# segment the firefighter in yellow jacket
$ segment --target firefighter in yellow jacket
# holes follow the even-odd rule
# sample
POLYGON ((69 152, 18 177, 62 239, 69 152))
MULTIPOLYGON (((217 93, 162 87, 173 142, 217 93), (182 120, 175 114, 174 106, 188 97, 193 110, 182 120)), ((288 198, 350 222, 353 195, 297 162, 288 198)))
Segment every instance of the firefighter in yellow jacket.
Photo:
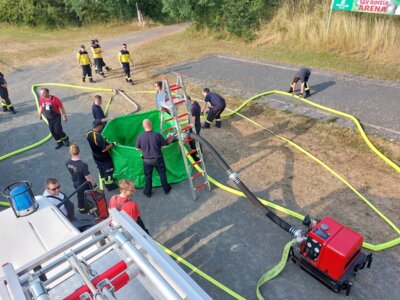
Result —
POLYGON ((95 69, 95 72, 99 74, 104 77, 105 77, 103 70, 103 66, 107 71, 110 71, 112 69, 108 67, 104 61, 102 53, 103 51, 100 45, 99 46, 99 41, 96 39, 91 41, 91 48, 93 56, 95 69))
POLYGON ((125 44, 123 44, 123 46, 119 53, 119 61, 124 70, 126 82, 130 82, 132 85, 134 84, 130 74, 130 65, 131 63, 133 67, 133 62, 127 49, 127 45, 125 44))
POLYGON ((85 45, 81 45, 80 50, 77 54, 77 61, 80 68, 81 66, 82 70, 82 81, 85 82, 85 79, 87 75, 88 77, 90 82, 93 83, 92 72, 91 68, 92 64, 88 53, 85 49, 85 45))

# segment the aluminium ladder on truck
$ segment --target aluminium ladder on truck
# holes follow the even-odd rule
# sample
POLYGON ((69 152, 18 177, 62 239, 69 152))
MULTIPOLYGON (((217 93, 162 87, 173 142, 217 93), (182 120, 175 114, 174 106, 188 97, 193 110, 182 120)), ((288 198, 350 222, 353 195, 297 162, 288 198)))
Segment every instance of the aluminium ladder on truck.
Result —
POLYGON ((183 78, 181 74, 177 74, 175 85, 169 85, 168 81, 165 77, 162 81, 162 88, 161 92, 163 96, 161 107, 160 129, 162 133, 169 132, 169 137, 171 140, 175 136, 177 137, 181 149, 182 155, 192 194, 193 199, 196 200, 196 192, 202 188, 207 187, 209 191, 211 190, 202 153, 199 142, 195 139, 195 149, 190 149, 190 143, 194 139, 187 137, 190 130, 195 133, 197 133, 194 125, 190 108, 190 103, 187 97, 186 89, 183 78), (192 175, 191 168, 196 166, 197 164, 202 170, 192 175), (196 154, 197 160, 192 163, 189 161, 188 157, 196 154), (166 123, 173 120, 174 124, 172 127, 164 128, 166 123), (172 117, 165 119, 165 112, 168 112, 172 117), (191 150, 186 151, 185 145, 191 150), (186 121, 184 126, 180 123, 186 121), (182 108, 180 112, 178 111, 182 108))
MULTIPOLYGON (((118 299, 138 299, 145 300, 149 299, 198 300, 211 300, 210 296, 163 251, 152 238, 146 234, 126 213, 112 209, 110 218, 90 228, 86 231, 66 240, 54 248, 20 266, 14 267, 12 262, 3 264, 0 268, 0 299, 5 300, 15 299, 20 300, 29 299, 44 300, 51 299, 78 300, 101 299, 105 300, 118 299)), ((26 244, 26 251, 30 250, 30 246, 26 244)))

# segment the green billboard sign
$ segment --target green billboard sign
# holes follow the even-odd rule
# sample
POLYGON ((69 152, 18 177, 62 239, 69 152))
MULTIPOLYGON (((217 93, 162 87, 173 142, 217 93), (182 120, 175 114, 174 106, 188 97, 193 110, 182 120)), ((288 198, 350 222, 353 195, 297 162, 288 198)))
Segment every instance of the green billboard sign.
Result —
POLYGON ((358 12, 375 13, 385 14, 390 15, 400 15, 400 0, 332 0, 332 10, 342 10, 358 12))

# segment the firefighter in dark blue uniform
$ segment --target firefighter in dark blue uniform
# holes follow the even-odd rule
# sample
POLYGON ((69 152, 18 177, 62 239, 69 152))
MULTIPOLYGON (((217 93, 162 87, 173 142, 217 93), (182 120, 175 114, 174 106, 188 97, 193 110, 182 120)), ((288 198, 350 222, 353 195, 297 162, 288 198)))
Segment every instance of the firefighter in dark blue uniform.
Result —
POLYGON ((145 119, 142 124, 145 132, 138 137, 135 147, 139 150, 142 150, 142 155, 144 167, 145 179, 146 177, 145 187, 142 193, 148 198, 150 198, 152 194, 152 176, 153 168, 155 167, 159 174, 164 192, 166 194, 170 193, 171 187, 167 181, 165 165, 161 150, 161 147, 168 145, 165 140, 161 134, 152 131, 152 124, 149 119, 145 119))
POLYGON ((113 178, 114 168, 112 160, 110 153, 110 149, 115 145, 113 144, 108 144, 105 139, 101 134, 103 127, 103 122, 100 120, 93 120, 93 129, 86 133, 86 138, 89 144, 92 151, 92 154, 100 174, 100 178, 104 183, 106 188, 110 191, 118 187, 114 182, 113 178))
POLYGON ((17 113, 16 112, 9 98, 8 92, 8 88, 6 80, 5 81, 3 73, 0 72, 0 97, 2 100, 2 107, 4 112, 8 111, 12 113, 13 114, 17 113))
POLYGON ((217 128, 221 128, 221 115, 224 110, 226 106, 226 103, 224 98, 223 98, 219 95, 215 93, 211 93, 208 87, 203 89, 203 94, 205 98, 205 104, 202 113, 204 113, 208 103, 212 106, 209 110, 207 118, 203 126, 203 128, 210 128, 210 125, 215 118, 216 121, 216 126, 217 128))
POLYGON ((301 83, 300 88, 300 92, 299 96, 301 97, 305 96, 306 97, 310 96, 310 88, 308 84, 308 81, 311 74, 311 70, 307 68, 300 68, 300 69, 296 74, 293 79, 292 84, 289 90, 287 91, 290 93, 294 93, 296 89, 297 82, 300 80, 301 83))

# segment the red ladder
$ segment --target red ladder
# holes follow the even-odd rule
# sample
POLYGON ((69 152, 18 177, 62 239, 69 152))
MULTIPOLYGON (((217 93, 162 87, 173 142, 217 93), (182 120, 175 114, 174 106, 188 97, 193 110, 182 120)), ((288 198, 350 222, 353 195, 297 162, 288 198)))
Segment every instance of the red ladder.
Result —
POLYGON ((169 132, 169 138, 177 137, 179 142, 193 198, 195 200, 197 191, 204 187, 208 187, 209 192, 211 189, 208 179, 205 165, 199 142, 195 140, 195 150, 190 148, 190 143, 193 139, 187 137, 190 130, 196 133, 196 130, 193 123, 190 108, 190 103, 187 98, 186 90, 183 78, 181 74, 177 74, 176 83, 170 86, 166 78, 162 80, 162 89, 163 99, 161 105, 161 121, 160 128, 162 133, 169 132), (198 160, 191 163, 188 158, 193 154, 197 154, 198 160), (172 127, 164 128, 166 122, 172 121, 174 119, 174 124, 172 127), (195 167, 193 171, 196 174, 192 175, 191 168, 199 165, 201 169, 200 173, 195 167), (165 119, 165 113, 168 112, 172 117, 165 119), (187 147, 192 150, 187 151, 185 147, 187 147), (185 121, 189 121, 187 123, 181 124, 185 121), (181 113, 177 112, 181 109, 181 113))

